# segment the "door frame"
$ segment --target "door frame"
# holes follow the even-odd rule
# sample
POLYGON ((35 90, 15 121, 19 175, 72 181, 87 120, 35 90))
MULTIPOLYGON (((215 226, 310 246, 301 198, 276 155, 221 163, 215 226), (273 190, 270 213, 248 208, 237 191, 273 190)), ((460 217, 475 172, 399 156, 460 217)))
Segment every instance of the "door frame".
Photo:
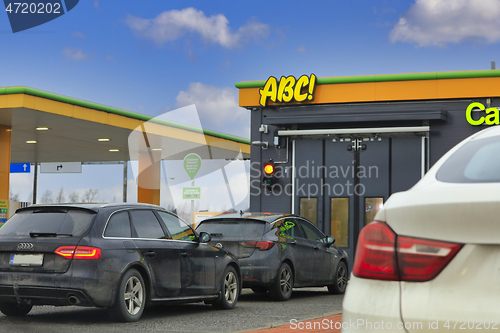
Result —
MULTIPOLYGON (((296 192, 296 183, 297 175, 296 171, 297 161, 297 153, 296 140, 301 136, 305 135, 315 137, 319 140, 331 140, 335 138, 365 138, 370 136, 374 137, 387 138, 406 136, 421 136, 420 153, 420 166, 421 170, 420 177, 421 179, 430 166, 430 138, 429 134, 430 130, 430 126, 418 126, 414 127, 367 128, 339 129, 324 129, 302 130, 282 130, 278 131, 278 136, 292 136, 291 153, 292 180, 291 213, 297 215, 300 207, 300 199, 296 192)), ((349 202, 349 214, 352 215, 353 222, 349 222, 349 240, 352 231, 353 241, 349 248, 354 256, 359 234, 361 230, 361 208, 364 207, 364 201, 359 195, 352 195, 353 203, 349 202)), ((328 206, 325 202, 327 196, 322 191, 322 195, 317 199, 323 203, 321 209, 318 213, 318 219, 322 219, 322 224, 317 227, 326 234, 327 225, 326 221, 329 221, 328 211, 327 206, 331 210, 331 202, 328 206)), ((353 152, 359 156, 353 156, 353 160, 358 161, 353 164, 357 171, 360 161, 359 152, 353 152)), ((389 185, 389 192, 386 198, 384 194, 384 203, 392 193, 389 185)), ((324 156, 326 148, 323 142, 323 156, 324 156)), ((391 176, 389 175, 389 183, 391 182, 391 176)), ((322 162, 326 163, 325 157, 322 162)))

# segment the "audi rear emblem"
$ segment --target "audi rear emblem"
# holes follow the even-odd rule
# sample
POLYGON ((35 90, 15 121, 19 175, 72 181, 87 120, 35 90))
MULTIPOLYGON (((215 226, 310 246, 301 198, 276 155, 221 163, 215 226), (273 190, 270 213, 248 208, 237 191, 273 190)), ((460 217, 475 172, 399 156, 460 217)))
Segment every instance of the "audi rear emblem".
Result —
POLYGON ((19 243, 17 247, 18 250, 32 250, 34 246, 33 243, 19 243))

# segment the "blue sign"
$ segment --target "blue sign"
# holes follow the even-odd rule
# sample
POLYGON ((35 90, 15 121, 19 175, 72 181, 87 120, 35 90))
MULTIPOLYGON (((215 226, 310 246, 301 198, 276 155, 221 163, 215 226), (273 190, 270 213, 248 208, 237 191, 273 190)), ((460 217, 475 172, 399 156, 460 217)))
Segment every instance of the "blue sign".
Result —
POLYGON ((4 0, 6 10, 11 26, 12 30, 14 33, 35 27, 57 18, 68 12, 78 4, 79 0, 26 0, 22 1, 14 0, 4 0))
POLYGON ((10 173, 30 173, 30 163, 11 163, 10 166, 10 173))

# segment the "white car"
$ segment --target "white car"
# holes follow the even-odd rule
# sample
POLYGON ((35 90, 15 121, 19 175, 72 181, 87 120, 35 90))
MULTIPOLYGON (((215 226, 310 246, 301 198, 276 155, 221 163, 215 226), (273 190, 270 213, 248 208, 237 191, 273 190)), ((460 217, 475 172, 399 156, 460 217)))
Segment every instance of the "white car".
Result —
POLYGON ((495 330, 500 332, 500 127, 496 126, 479 132, 461 142, 441 158, 413 188, 405 192, 393 194, 376 216, 374 221, 362 229, 359 238, 351 277, 343 302, 342 332, 454 332, 495 330))

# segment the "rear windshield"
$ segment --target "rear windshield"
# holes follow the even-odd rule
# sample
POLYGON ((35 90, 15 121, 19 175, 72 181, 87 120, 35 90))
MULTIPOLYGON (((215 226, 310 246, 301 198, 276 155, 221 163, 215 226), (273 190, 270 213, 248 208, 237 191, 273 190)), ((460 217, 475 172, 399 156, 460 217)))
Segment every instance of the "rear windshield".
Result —
POLYGON ((212 220, 204 221, 198 226, 197 231, 200 232, 209 232, 213 237, 234 238, 247 238, 262 237, 263 233, 264 233, 265 223, 260 221, 243 219, 222 219, 218 220, 212 220))
POLYGON ((438 171, 436 175, 437 179, 444 182, 463 183, 475 183, 500 182, 500 136, 469 141, 448 158, 438 171))
POLYGON ((52 209, 39 209, 24 211, 14 214, 0 229, 0 237, 5 236, 10 236, 15 237, 20 236, 24 237, 37 234, 57 236, 62 235, 69 237, 79 237, 85 234, 91 224, 96 213, 91 211, 79 209, 52 209))

